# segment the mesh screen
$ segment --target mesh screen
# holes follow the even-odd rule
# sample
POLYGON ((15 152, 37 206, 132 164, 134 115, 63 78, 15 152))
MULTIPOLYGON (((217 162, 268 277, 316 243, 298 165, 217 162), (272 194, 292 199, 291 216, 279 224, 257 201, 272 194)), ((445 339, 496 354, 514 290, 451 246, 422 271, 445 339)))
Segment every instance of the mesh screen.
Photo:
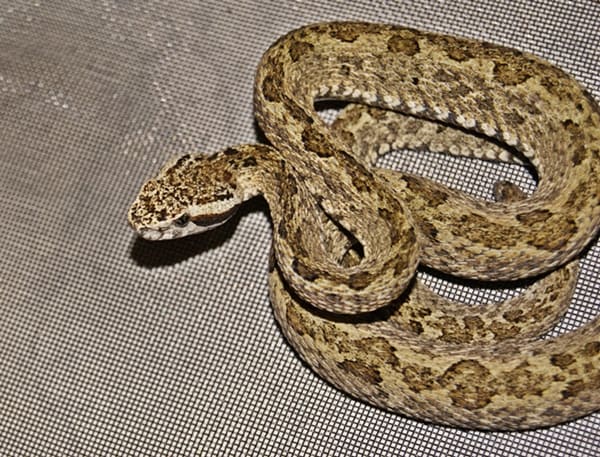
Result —
MULTIPOLYGON (((387 22, 490 40, 536 53, 575 75, 598 100, 600 96, 600 4, 595 1, 560 2, 539 0, 349 2, 331 1, 224 1, 178 2, 0 1, 0 212, 2 272, 0 276, 0 455, 321 455, 492 456, 599 456, 600 418, 598 414, 558 427, 524 433, 480 433, 427 425, 356 402, 318 378, 290 349, 274 321, 267 295, 267 260, 271 234, 267 208, 262 200, 251 201, 231 223, 204 236, 163 243, 143 242, 136 238, 126 223, 126 212, 141 185, 169 156, 191 151, 215 151, 225 146, 258 140, 252 109, 253 74, 261 54, 278 36, 302 24, 323 20, 350 19, 387 22)), ((426 175, 486 198, 499 177, 530 187, 532 178, 519 167, 479 163, 420 153, 400 153, 387 158, 386 165, 426 175)), ((598 313, 600 247, 596 245, 587 252, 573 307, 556 332, 575 327, 598 313)), ((468 302, 502 298, 512 291, 476 290, 421 273, 439 293, 468 302)))

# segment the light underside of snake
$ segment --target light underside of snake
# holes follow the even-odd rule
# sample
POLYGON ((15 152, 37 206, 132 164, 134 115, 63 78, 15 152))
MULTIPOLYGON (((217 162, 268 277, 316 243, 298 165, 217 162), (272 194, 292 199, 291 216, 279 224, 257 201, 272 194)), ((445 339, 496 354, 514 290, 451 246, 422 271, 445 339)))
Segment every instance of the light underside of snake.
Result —
MULTIPOLYGON (((536 57, 494 45, 391 26, 356 23, 331 23, 304 27, 281 38, 265 53, 257 72, 255 105, 258 122, 274 147, 245 145, 211 156, 184 156, 165 165, 158 177, 145 183, 128 216, 133 227, 149 239, 172 238, 205 230, 226 221, 243 201, 261 193, 267 199, 273 220, 275 265, 270 275, 271 297, 277 318, 292 345, 317 372, 343 390, 375 405, 429 421, 475 428, 514 429, 551 425, 600 409, 600 333, 598 320, 553 340, 530 340, 544 325, 527 330, 514 307, 549 302, 555 310, 570 296, 575 274, 572 265, 553 273, 522 299, 504 305, 513 311, 479 317, 458 315, 453 333, 448 314, 432 312, 440 302, 418 284, 406 293, 402 307, 397 300, 410 285, 418 262, 450 274, 485 280, 511 280, 547 272, 575 257, 596 236, 600 214, 600 114, 594 101, 571 77, 536 57), (347 110, 335 134, 316 114, 313 101, 324 98, 348 100, 455 125, 508 145, 534 165, 540 182, 532 196, 493 202, 482 201, 417 176, 373 169, 374 143, 398 145, 406 132, 377 110, 347 110), (411 310, 416 301, 436 323, 423 325, 399 315, 395 308, 411 310), (500 336, 500 324, 513 326, 508 340, 500 336), (385 306, 381 311, 352 318, 335 315, 372 312, 385 306), (369 117, 385 127, 378 129, 369 125, 369 117), (444 328, 455 340, 444 340, 444 328)), ((510 161, 512 154, 487 148, 484 157, 510 161)))

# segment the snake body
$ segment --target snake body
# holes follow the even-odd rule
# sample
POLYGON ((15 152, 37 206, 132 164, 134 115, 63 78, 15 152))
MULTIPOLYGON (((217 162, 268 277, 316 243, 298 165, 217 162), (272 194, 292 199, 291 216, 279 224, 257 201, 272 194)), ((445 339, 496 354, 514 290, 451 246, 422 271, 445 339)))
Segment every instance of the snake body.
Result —
POLYGON ((215 227, 229 218, 243 201, 261 193, 268 202, 273 221, 274 235, 270 289, 275 315, 290 343, 319 374, 350 394, 381 407, 437 423, 488 429, 518 429, 552 425, 600 409, 600 323, 598 319, 576 331, 551 340, 533 340, 544 325, 526 331, 523 307, 562 309, 574 287, 575 267, 572 263, 552 273, 518 300, 499 306, 497 312, 476 316, 456 305, 443 312, 445 302, 412 281, 418 261, 449 274, 484 280, 511 280, 549 272, 575 258, 598 232, 600 213, 600 111, 591 97, 567 74, 537 57, 496 45, 380 24, 332 23, 303 27, 280 38, 263 56, 257 72, 254 101, 257 120, 272 145, 240 145, 211 156, 187 155, 168 162, 157 177, 145 183, 129 213, 130 224, 148 239, 180 237, 215 227), (503 149, 486 148, 486 159, 529 161, 537 171, 539 186, 530 197, 481 201, 421 177, 373 168, 376 144, 383 152, 409 134, 390 113, 394 111, 466 129, 512 148, 512 154, 503 149), (314 109, 314 101, 324 98, 357 102, 374 108, 349 108, 333 128, 323 122, 314 109), (417 316, 433 316, 431 326, 418 323, 417 316))
MULTIPOLYGON (((366 256, 359 266, 334 278, 335 286, 330 287, 327 266, 306 260, 302 252, 293 252, 302 243, 290 242, 289 252, 275 251, 284 277, 305 300, 327 310, 345 312, 364 312, 380 306, 378 286, 363 285, 373 277, 398 268, 387 256, 397 257, 399 252, 380 229, 397 226, 398 212, 389 213, 395 202, 383 193, 388 191, 349 154, 347 143, 335 137, 314 110, 314 100, 320 98, 349 100, 457 125, 507 143, 529 159, 538 172, 539 186, 527 201, 510 203, 485 203, 407 179, 405 188, 418 188, 419 196, 401 199, 411 215, 420 215, 414 223, 421 248, 420 262, 446 273, 485 280, 514 279, 546 272, 576 255, 591 240, 600 225, 600 113, 590 96, 571 78, 557 68, 529 54, 479 42, 378 24, 336 23, 303 27, 280 38, 264 55, 258 67, 255 89, 255 115, 267 138, 303 178, 302 184, 318 197, 323 210, 362 244, 366 256), (324 302, 305 292, 315 284, 328 295, 339 287, 348 287, 347 293, 335 293, 335 303, 344 300, 345 310, 324 302), (370 298, 371 307, 353 305, 357 290, 370 298), (374 232, 385 253, 376 252, 369 238, 374 232), (301 270, 289 264, 292 257, 301 270), (361 279, 353 285, 353 274, 361 279)), ((404 225, 391 239, 414 236, 404 225)))

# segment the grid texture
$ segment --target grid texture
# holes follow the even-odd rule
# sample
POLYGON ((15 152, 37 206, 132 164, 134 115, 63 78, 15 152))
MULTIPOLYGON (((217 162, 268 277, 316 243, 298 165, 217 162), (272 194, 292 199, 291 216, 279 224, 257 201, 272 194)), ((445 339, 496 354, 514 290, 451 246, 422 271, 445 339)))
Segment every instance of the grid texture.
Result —
MULTIPOLYGON (((536 53, 572 73, 600 100, 600 5, 597 1, 491 0, 341 2, 337 1, 212 1, 130 2, 104 1, 18 2, 1 0, 0 5, 0 216, 2 272, 0 276, 0 455, 252 455, 559 456, 600 456, 600 414, 593 415, 565 425, 526 433, 479 433, 432 426, 381 411, 351 399, 319 379, 288 347, 273 318, 267 297, 266 278, 270 231, 267 207, 259 200, 248 203, 231 224, 205 236, 160 243, 140 242, 126 225, 126 212, 140 185, 170 156, 191 151, 215 151, 225 146, 258 140, 252 109, 253 72, 261 54, 280 34, 308 22, 338 19, 382 21, 494 41, 536 53)), ((396 153, 384 164, 422 174, 486 198, 497 178, 509 179, 529 189, 534 183, 522 169, 419 153, 396 153)), ((598 313, 600 246, 588 250, 572 308, 555 332, 570 330, 598 313)), ((503 298, 514 290, 475 290, 434 275, 420 273, 440 294, 468 302, 503 298)))

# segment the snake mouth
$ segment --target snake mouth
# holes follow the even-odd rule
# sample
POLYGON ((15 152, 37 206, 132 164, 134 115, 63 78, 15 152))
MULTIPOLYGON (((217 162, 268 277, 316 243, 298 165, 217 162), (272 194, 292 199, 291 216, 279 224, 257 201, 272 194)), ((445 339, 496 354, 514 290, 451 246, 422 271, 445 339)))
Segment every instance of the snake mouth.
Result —
POLYGON ((141 227, 136 229, 141 237, 149 241, 170 240, 208 231, 224 223, 236 213, 239 206, 235 206, 227 210, 219 213, 209 213, 192 216, 186 213, 171 222, 167 225, 164 224, 151 227, 141 227))
POLYGON ((144 239, 150 241, 158 241, 164 239, 165 239, 164 234, 160 231, 143 228, 138 230, 138 234, 144 239))

